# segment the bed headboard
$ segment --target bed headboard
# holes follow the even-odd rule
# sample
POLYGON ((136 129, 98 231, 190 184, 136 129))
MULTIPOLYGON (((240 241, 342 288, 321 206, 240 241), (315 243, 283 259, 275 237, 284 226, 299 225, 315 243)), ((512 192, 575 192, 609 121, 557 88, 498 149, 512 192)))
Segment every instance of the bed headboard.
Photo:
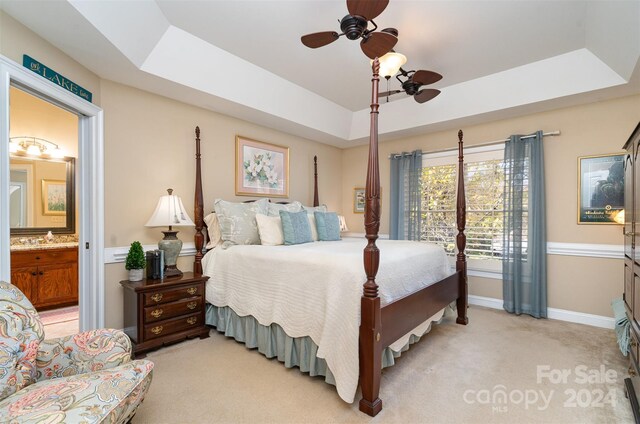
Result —
MULTIPOLYGON (((195 129, 196 159, 196 164, 194 210, 195 232, 194 239, 196 252, 193 271, 195 275, 202 275, 202 260, 205 243, 208 239, 207 227, 204 221, 204 208, 201 169, 201 153, 200 130, 197 125, 195 129)), ((317 156, 314 156, 314 189, 313 206, 319 206, 318 181, 317 160, 317 156)), ((281 204, 285 204, 290 202, 276 202, 281 204)), ((254 201, 253 199, 246 202, 254 201)))

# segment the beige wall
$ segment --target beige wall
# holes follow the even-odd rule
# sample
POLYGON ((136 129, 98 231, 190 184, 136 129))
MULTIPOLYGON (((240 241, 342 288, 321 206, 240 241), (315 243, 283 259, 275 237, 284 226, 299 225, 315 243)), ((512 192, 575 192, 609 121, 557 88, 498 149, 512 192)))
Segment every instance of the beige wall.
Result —
POLYGON ((16 88, 10 87, 10 137, 18 137, 22 136, 42 138, 58 145, 64 150, 65 155, 77 158, 78 146, 78 117, 74 114, 16 88))
MULTIPOLYGON (((290 148, 290 198, 310 205, 313 200, 313 156, 318 155, 320 182, 320 200, 334 210, 341 210, 341 153, 339 149, 191 106, 113 82, 101 79, 9 16, 0 11, 0 53, 21 64, 23 54, 27 54, 94 93, 94 103, 104 108, 105 130, 105 247, 128 246, 134 239, 146 244, 156 243, 162 236, 160 228, 145 228, 144 225, 154 209, 159 196, 169 187, 181 196, 189 214, 193 217, 195 146, 194 126, 199 125, 201 129, 205 210, 212 210, 214 198, 246 200, 235 196, 234 180, 235 154, 235 138, 237 134, 290 148)), ((106 326, 122 328, 122 293, 118 281, 127 278, 123 263, 105 265, 106 326)), ((193 257, 181 257, 178 262, 179 268, 186 271, 191 270, 193 257)), ((193 228, 181 228, 179 236, 184 242, 191 241, 194 233, 193 228)))
MULTIPOLYGON (((319 189, 320 200, 332 210, 342 210, 341 150, 247 122, 205 110, 103 79, 101 84, 102 100, 105 116, 105 247, 127 246, 136 239, 145 244, 154 244, 162 237, 161 228, 147 228, 143 226, 151 215, 160 196, 170 187, 181 197, 189 214, 193 219, 195 171, 195 126, 201 129, 202 157, 203 167, 202 171, 205 212, 213 210, 214 198, 245 200, 249 198, 235 196, 235 136, 239 134, 253 139, 290 147, 290 198, 310 205, 313 200, 313 156, 318 155, 319 189)), ((122 295, 118 281, 127 278, 123 264, 111 264, 106 267, 107 326, 122 327, 122 295)), ((183 227, 178 235, 184 242, 193 241, 194 228, 183 227)), ((192 270, 192 258, 182 258, 178 267, 184 271, 192 270)))
POLYGON ((26 54, 93 93, 93 103, 100 106, 100 81, 99 77, 27 28, 7 14, 0 10, 0 53, 22 66, 23 60, 23 55, 26 54))
MULTIPOLYGON (((105 247, 125 246, 134 240, 153 244, 161 237, 160 229, 146 229, 144 225, 161 194, 170 186, 181 196, 189 213, 193 214, 194 146, 193 128, 198 124, 202 131, 203 174, 205 204, 210 207, 215 197, 234 199, 234 139, 236 134, 291 147, 291 199, 312 202, 312 156, 319 155, 320 197, 330 208, 344 212, 351 231, 363 231, 362 216, 352 214, 352 188, 364 184, 366 169, 366 146, 341 150, 171 100, 102 79, 14 20, 0 11, 0 53, 21 64, 23 54, 28 54, 92 92, 96 103, 105 109, 105 247)), ((625 98, 466 127, 465 132, 466 145, 503 138, 515 133, 530 133, 536 130, 561 130, 563 135, 545 140, 549 241, 562 242, 622 244, 621 231, 617 226, 577 226, 576 221, 577 156, 618 152, 638 120, 640 96, 625 98)), ((610 315, 609 301, 622 292, 622 265, 619 260, 549 256, 549 306, 602 315, 610 315)), ((386 159, 388 153, 419 148, 427 151, 451 147, 455 144, 457 129, 381 143, 381 178, 383 189, 383 220, 381 232, 388 232, 389 165, 386 159)), ((122 296, 118 281, 126 277, 123 264, 106 265, 106 325, 122 328, 122 296)), ((471 294, 500 298, 502 285, 499 280, 471 278, 471 294)), ((184 257, 177 263, 182 270, 190 270, 192 258, 184 257)), ((191 241, 193 230, 185 227, 178 235, 185 241, 191 241)), ((384 120, 384 106, 379 119, 384 120)))
MULTIPOLYGON (((582 156, 622 152, 622 146, 638 122, 640 106, 640 95, 627 97, 470 126, 463 128, 466 148, 478 143, 502 139, 514 134, 528 134, 540 129, 546 131, 561 130, 561 136, 544 138, 547 208, 547 237, 549 242, 600 244, 622 244, 622 228, 616 225, 577 225, 577 157, 582 156)), ((548 256, 548 300, 551 307, 601 315, 611 316, 610 300, 622 294, 622 260, 559 256, 548 256)), ((389 197, 383 194, 389 193, 389 166, 388 155, 393 152, 410 151, 420 148, 426 152, 457 146, 457 128, 445 131, 380 143, 382 202, 381 233, 389 233, 389 197)), ((352 214, 351 210, 353 188, 365 184, 367 145, 343 150, 343 208, 350 231, 364 232, 363 215, 352 214)), ((501 280, 470 277, 470 294, 498 298, 502 297, 501 280)), ((381 109, 380 120, 384 119, 384 105, 381 109)))

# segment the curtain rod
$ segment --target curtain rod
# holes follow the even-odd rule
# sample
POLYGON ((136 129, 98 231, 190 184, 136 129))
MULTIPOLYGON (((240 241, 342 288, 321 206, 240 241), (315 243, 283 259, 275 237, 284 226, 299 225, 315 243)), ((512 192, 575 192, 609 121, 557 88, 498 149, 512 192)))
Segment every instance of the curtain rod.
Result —
MULTIPOLYGON (((469 148, 474 147, 478 147, 494 145, 507 142, 511 139, 508 138, 506 139, 498 140, 470 145, 469 148)), ((424 153, 428 154, 439 153, 458 150, 458 147, 452 147, 454 148, 449 148, 438 150, 429 151, 424 153)), ((543 133, 543 137, 552 136, 557 136, 562 134, 559 130, 543 133)), ((526 139, 535 137, 535 134, 524 136, 520 139, 526 139)), ((401 157, 401 154, 392 154, 387 157, 390 159, 393 157, 401 157)))

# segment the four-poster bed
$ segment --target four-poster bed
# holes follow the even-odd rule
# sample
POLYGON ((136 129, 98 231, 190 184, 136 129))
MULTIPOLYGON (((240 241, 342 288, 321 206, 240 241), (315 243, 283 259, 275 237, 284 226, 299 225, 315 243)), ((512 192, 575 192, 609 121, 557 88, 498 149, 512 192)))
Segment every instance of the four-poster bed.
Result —
MULTIPOLYGON (((377 120, 378 112, 379 60, 375 59, 373 65, 371 119, 367 177, 366 184, 365 224, 367 244, 364 250, 364 266, 366 281, 363 286, 360 305, 359 348, 359 383, 362 390, 362 398, 359 404, 360 410, 374 417, 382 408, 382 402, 379 396, 383 350, 454 301, 457 307, 457 324, 468 324, 467 311, 467 278, 466 257, 464 251, 466 245, 465 226, 465 202, 463 168, 463 151, 462 130, 458 134, 459 161, 458 176, 458 191, 456 212, 458 233, 456 239, 458 250, 455 273, 443 279, 382 306, 376 278, 380 264, 380 251, 376 243, 380 224, 380 193, 377 120)), ((196 248, 194 271, 196 275, 203 273, 202 254, 205 238, 204 210, 201 174, 200 131, 196 127, 196 167, 195 214, 196 232, 194 239, 196 248)), ((314 206, 318 206, 319 202, 317 178, 317 158, 314 158, 314 206)))

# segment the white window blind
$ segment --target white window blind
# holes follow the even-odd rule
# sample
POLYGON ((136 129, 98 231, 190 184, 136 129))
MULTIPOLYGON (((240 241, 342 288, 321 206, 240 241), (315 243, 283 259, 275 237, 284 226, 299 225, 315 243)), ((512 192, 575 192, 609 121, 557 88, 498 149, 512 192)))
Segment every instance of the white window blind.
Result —
MULTIPOLYGON (((492 146, 475 152, 465 151, 465 164, 464 169, 467 212, 465 233, 467 237, 466 253, 470 259, 501 259, 502 253, 504 212, 503 207, 504 175, 503 146, 492 146)), ((456 249, 455 238, 458 232, 456 224, 457 155, 453 152, 449 155, 424 155, 423 159, 421 240, 443 245, 447 254, 454 255, 456 249)))

